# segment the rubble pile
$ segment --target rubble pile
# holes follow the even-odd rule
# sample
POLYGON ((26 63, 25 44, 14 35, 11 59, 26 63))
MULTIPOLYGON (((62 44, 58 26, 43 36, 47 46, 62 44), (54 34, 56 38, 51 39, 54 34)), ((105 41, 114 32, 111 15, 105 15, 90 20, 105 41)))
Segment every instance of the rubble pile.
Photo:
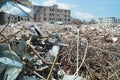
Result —
POLYGON ((14 24, 10 24, 7 26, 1 26, 0 33, 0 63, 3 65, 0 65, 0 77, 1 79, 12 80, 16 79, 17 80, 54 80, 52 79, 59 80, 111 80, 119 80, 120 78, 120 51, 119 46, 120 48, 119 39, 119 29, 118 25, 105 26, 103 25, 84 25, 80 26, 76 25, 60 25, 56 24, 25 22, 21 22, 14 24))

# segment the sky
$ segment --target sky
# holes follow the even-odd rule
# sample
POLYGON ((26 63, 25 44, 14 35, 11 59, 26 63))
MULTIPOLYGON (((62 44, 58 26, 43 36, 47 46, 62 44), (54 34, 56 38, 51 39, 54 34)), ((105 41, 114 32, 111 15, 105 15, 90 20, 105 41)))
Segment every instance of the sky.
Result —
POLYGON ((62 9, 67 9, 71 10, 71 16, 74 18, 82 20, 88 20, 101 18, 112 17, 120 18, 120 8, 119 10, 120 6, 120 0, 28 0, 30 1, 35 5, 50 6, 52 6, 54 4, 58 4, 58 7, 62 9))

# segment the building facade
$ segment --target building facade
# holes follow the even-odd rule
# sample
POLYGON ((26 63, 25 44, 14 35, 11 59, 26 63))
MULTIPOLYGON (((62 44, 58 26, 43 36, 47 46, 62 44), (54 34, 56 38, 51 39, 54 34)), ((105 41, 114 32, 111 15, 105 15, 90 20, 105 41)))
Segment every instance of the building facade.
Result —
POLYGON ((111 24, 120 24, 120 19, 118 18, 112 17, 109 17, 105 18, 99 18, 98 20, 98 24, 110 25, 111 24))
POLYGON ((33 10, 32 14, 33 12, 33 17, 35 22, 45 22, 54 23, 59 22, 66 23, 70 23, 71 17, 70 18, 71 12, 72 11, 64 9, 60 9, 59 10, 58 5, 48 6, 41 6, 33 5, 33 10))

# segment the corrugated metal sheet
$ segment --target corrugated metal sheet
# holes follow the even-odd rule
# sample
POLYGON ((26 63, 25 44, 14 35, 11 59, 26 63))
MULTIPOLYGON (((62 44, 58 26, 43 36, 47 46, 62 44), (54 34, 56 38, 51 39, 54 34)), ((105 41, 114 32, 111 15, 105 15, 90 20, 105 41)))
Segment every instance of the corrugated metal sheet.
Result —
POLYGON ((0 2, 0 12, 4 12, 9 14, 23 16, 28 16, 28 14, 27 13, 31 11, 31 9, 18 3, 17 3, 10 1, 4 1, 0 2))

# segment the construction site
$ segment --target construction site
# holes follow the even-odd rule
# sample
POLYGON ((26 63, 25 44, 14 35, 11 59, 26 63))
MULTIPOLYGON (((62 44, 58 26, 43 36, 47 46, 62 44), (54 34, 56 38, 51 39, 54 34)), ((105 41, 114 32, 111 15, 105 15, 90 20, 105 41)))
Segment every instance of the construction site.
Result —
MULTIPOLYGON (((8 22, 2 25, 0 25, 0 80, 120 80, 120 25, 118 24, 110 25, 92 24, 86 25, 88 24, 80 24, 82 25, 74 24, 56 24, 45 22, 40 22, 28 21, 28 17, 26 21, 8 22)), ((0 12, 5 12, 5 13, 17 15, 20 14, 20 16, 24 15, 26 16, 30 16, 19 8, 18 8, 19 4, 15 9, 20 9, 20 11, 13 13, 12 10, 6 10, 6 4, 9 4, 11 7, 11 4, 15 6, 17 0, 14 1, 10 0, 11 1, 3 0, 3 2, 0 2, 0 12)), ((2 19, 0 19, 0 22, 2 22, 2 19)), ((23 6, 23 4, 19 3, 21 5, 23 6)))

